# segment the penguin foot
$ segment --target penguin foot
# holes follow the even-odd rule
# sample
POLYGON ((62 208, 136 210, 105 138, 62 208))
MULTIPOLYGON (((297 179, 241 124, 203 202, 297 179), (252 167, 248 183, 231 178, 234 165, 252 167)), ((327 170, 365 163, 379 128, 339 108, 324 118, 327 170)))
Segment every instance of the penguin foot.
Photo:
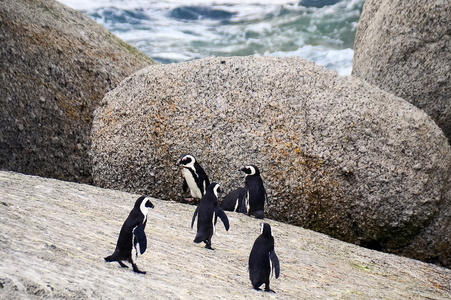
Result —
POLYGON ((197 205, 199 201, 199 199, 193 198, 182 198, 181 201, 181 203, 184 203, 192 205, 197 205))
POLYGON ((270 286, 265 286, 265 292, 275 293, 276 292, 268 287, 270 286))
POLYGON ((121 267, 125 268, 129 268, 129 267, 120 261, 117 261, 121 267))
POLYGON ((264 211, 256 211, 254 212, 253 213, 254 217, 258 219, 264 219, 265 217, 264 211))
POLYGON ((146 271, 143 271, 139 270, 139 269, 136 264, 133 264, 133 271, 140 274, 146 274, 146 271))
POLYGON ((211 247, 211 242, 207 241, 204 241, 206 244, 205 248, 212 250, 213 250, 215 249, 211 247))

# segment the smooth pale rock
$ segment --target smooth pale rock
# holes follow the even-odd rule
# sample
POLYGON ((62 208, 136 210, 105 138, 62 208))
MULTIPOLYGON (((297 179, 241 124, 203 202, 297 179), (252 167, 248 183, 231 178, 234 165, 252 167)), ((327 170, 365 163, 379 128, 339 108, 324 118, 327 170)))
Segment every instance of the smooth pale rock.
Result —
POLYGON ((130 269, 121 268, 117 263, 106 263, 102 258, 112 253, 122 224, 139 195, 99 188, 92 186, 7 172, 0 172, 0 289, 0 299, 212 299, 212 295, 219 299, 450 299, 451 270, 406 258, 358 247, 309 230, 267 219, 271 226, 275 240, 275 249, 280 261, 281 271, 279 279, 271 278, 271 287, 277 294, 253 291, 247 269, 249 256, 254 240, 260 233, 260 220, 236 213, 227 213, 230 223, 227 233, 220 223, 212 240, 215 250, 211 251, 193 242, 196 231, 190 227, 194 206, 156 199, 151 200, 155 207, 149 211, 146 232, 148 244, 147 250, 137 261, 139 267, 148 273, 144 275, 136 274, 130 269))
POLYGON ((79 182, 92 182, 91 165, 88 156, 90 145, 90 132, 94 110, 107 91, 111 90, 123 79, 134 72, 153 63, 150 59, 112 34, 107 30, 86 16, 56 1, 48 0, 32 1, 20 0, 14 1, 0 0, 0 169, 17 171, 25 173, 79 182))
POLYGON ((269 195, 270 204, 266 214, 272 218, 325 233, 344 240, 375 249, 403 254, 451 266, 450 255, 449 198, 444 194, 449 190, 450 148, 442 132, 425 113, 403 100, 353 77, 342 77, 331 71, 299 58, 248 57, 212 58, 178 64, 151 66, 135 73, 106 95, 96 113, 92 133, 93 182, 100 186, 152 195, 163 199, 180 200, 182 179, 175 164, 183 154, 190 153, 196 156, 213 181, 218 181, 226 192, 243 185, 243 175, 238 171, 241 166, 252 163, 259 167, 269 195), (414 240, 423 246, 411 248, 414 240))
POLYGON ((451 138, 451 45, 451 1, 445 0, 414 0, 410 1, 396 0, 367 0, 364 5, 356 33, 352 74, 369 82, 408 101, 426 112, 442 128, 449 141, 451 138))

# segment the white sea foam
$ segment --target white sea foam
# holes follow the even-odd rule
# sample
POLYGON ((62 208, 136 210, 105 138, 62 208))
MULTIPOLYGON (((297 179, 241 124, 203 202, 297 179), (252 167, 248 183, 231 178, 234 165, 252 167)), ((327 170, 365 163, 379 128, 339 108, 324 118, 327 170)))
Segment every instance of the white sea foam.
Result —
POLYGON ((300 57, 308 57, 309 59, 314 61, 318 64, 331 69, 332 65, 334 68, 341 76, 350 75, 352 70, 353 49, 347 49, 335 50, 327 49, 321 46, 316 46, 306 45, 296 50, 289 52, 283 52, 265 53, 264 55, 272 56, 285 57, 299 56, 300 57))
POLYGON ((364 0, 342 0, 335 4, 319 8, 315 7, 303 7, 300 1, 272 0, 195 0, 188 3, 183 0, 168 0, 162 1, 150 0, 60 0, 66 4, 83 12, 127 42, 133 45, 158 62, 162 63, 179 62, 210 56, 272 55, 281 56, 298 56, 312 60, 319 64, 335 70, 344 75, 350 74, 352 68, 353 42, 357 23, 364 0))
POLYGON ((75 9, 83 11, 93 10, 105 7, 114 7, 122 9, 138 9, 142 8, 146 9, 150 8, 157 9, 171 9, 182 6, 197 6, 201 5, 206 6, 226 6, 233 5, 246 7, 253 6, 277 6, 295 3, 298 1, 286 0, 194 0, 188 2, 183 0, 168 0, 160 1, 138 0, 58 0, 58 1, 75 9))

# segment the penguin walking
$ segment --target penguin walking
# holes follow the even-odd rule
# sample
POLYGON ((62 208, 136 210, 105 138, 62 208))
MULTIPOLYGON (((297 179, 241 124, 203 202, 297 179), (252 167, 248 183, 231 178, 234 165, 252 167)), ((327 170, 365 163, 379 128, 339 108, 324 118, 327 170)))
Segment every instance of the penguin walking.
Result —
POLYGON ((276 279, 279 277, 280 269, 279 261, 274 249, 274 236, 273 238, 270 225, 266 223, 261 223, 261 233, 254 242, 249 258, 249 274, 252 285, 255 290, 260 290, 260 286, 265 282, 265 291, 270 292, 275 292, 270 289, 270 276, 273 271, 276 279))
POLYGON ((183 156, 179 162, 179 165, 182 166, 181 174, 184 179, 183 182, 183 191, 186 192, 189 190, 192 198, 185 198, 183 199, 191 203, 195 199, 201 199, 205 193, 207 188, 210 183, 209 179, 204 170, 196 160, 193 155, 188 154, 183 156))
POLYGON ((248 215, 252 215, 257 218, 262 219, 265 217, 264 213, 264 209, 265 201, 268 205, 268 200, 265 188, 264 187, 262 178, 261 178, 259 169, 254 165, 247 165, 241 169, 245 174, 245 186, 246 192, 245 199, 247 210, 248 215))
POLYGON ((220 218, 227 232, 229 229, 229 221, 227 216, 221 208, 218 203, 217 199, 220 188, 218 184, 214 182, 209 185, 206 190, 206 194, 202 198, 195 211, 192 220, 191 227, 192 229, 197 215, 198 218, 197 223, 197 233, 193 242, 198 243, 203 242, 207 245, 205 247, 208 249, 214 250, 211 246, 211 239, 214 233, 218 217, 220 218))
POLYGON ((115 251, 112 255, 104 258, 107 262, 117 261, 121 267, 129 267, 122 262, 125 260, 132 264, 133 271, 137 273, 144 274, 147 272, 139 270, 136 264, 137 257, 145 252, 147 247, 147 239, 144 231, 147 223, 147 216, 149 208, 154 208, 154 205, 150 201, 148 197, 142 196, 137 199, 133 208, 124 223, 120 231, 115 251))
POLYGON ((223 210, 237 212, 247 214, 247 209, 245 200, 246 192, 247 192, 245 188, 239 188, 235 190, 234 190, 225 196, 221 206, 223 210))

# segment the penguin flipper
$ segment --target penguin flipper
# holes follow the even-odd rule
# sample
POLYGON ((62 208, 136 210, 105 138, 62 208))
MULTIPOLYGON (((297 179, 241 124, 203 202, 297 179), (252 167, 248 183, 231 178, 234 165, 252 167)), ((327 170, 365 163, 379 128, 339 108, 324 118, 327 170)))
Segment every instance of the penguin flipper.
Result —
POLYGON ((182 187, 184 192, 188 192, 189 187, 188 186, 186 179, 183 179, 183 186, 182 187))
POLYGON ((196 183, 200 190, 202 195, 204 195, 206 192, 207 186, 210 185, 209 179, 208 178, 205 173, 205 177, 199 176, 196 183))
POLYGON ((140 252, 141 256, 146 250, 147 246, 147 239, 144 230, 144 226, 141 224, 134 229, 134 235, 136 238, 139 244, 140 252))
POLYGON ((270 253, 270 259, 272 263, 272 268, 275 272, 275 275, 276 279, 279 277, 280 273, 280 267, 278 258, 274 250, 273 249, 270 253))
POLYGON ((191 228, 193 228, 194 223, 197 215, 198 214, 199 206, 199 205, 197 206, 192 218, 191 228))
POLYGON ((246 189, 242 188, 240 191, 239 195, 237 200, 239 204, 238 208, 238 212, 240 213, 247 214, 246 200, 245 199, 247 193, 246 189))
POLYGON ((227 232, 229 229, 229 221, 227 216, 223 210, 218 206, 217 207, 216 212, 216 216, 220 218, 224 225, 227 232))

